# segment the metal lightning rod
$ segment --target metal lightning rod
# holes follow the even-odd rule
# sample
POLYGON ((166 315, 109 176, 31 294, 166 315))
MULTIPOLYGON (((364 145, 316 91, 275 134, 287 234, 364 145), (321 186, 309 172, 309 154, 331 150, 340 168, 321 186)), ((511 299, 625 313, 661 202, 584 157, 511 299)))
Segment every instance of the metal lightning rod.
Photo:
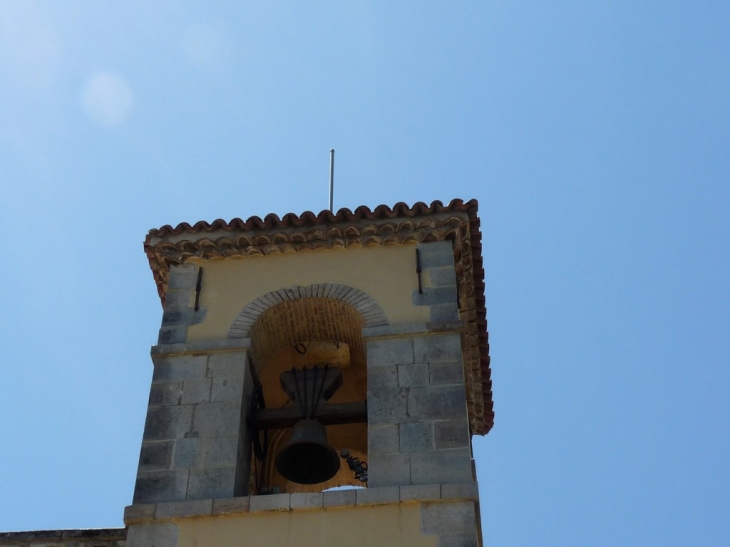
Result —
POLYGON ((334 181, 334 158, 335 150, 331 148, 330 153, 330 169, 329 192, 329 208, 330 212, 333 212, 333 203, 334 181))

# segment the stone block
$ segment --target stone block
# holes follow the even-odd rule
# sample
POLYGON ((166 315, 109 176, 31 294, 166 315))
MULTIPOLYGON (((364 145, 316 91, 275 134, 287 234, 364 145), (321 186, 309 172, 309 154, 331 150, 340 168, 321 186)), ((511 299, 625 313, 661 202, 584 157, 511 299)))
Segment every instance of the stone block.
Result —
POLYGON ((428 279, 430 285, 436 287, 452 286, 455 287, 457 283, 455 267, 452 264, 447 266, 435 267, 428 268, 426 271, 428 279))
POLYGON ((399 454, 373 455, 368 455, 368 483, 369 487, 395 486, 410 484, 410 454, 399 454))
POLYGON ((171 466, 174 441, 168 441, 150 442, 144 441, 141 449, 139 463, 139 472, 144 472, 164 470, 168 470, 171 466))
POLYGON ((175 443, 173 459, 173 467, 177 469, 184 468, 197 468, 202 466, 203 459, 202 457, 203 439, 193 437, 193 438, 176 439, 175 443))
POLYGON ((479 499, 478 484, 475 482, 466 482, 462 483, 446 483, 441 485, 441 498, 445 500, 472 500, 476 501, 479 499))
POLYGON ((425 502, 440 501, 440 484, 424 484, 422 485, 406 485, 400 486, 400 498, 401 502, 410 502, 412 501, 425 502))
POLYGON ((182 326, 190 325, 192 321, 193 310, 188 308, 184 309, 171 309, 163 312, 161 327, 182 326))
POLYGON ((191 306, 190 305, 191 298, 194 293, 189 290, 168 290, 165 295, 164 311, 173 310, 183 310, 191 306))
POLYGON ((438 536, 437 547, 479 547, 479 543, 477 537, 477 531, 476 529, 468 533, 462 533, 446 534, 438 536))
POLYGON ((181 501, 185 499, 186 491, 188 480, 188 470, 176 470, 172 471, 161 471, 145 473, 141 473, 137 476, 133 501, 134 504, 163 502, 172 501, 181 501))
POLYGON ((245 351, 231 351, 212 354, 209 358, 208 369, 208 377, 221 378, 219 377, 236 378, 242 379, 245 378, 247 362, 245 351))
POLYGON ((370 426, 368 429, 368 453, 370 456, 375 455, 396 453, 400 452, 399 431, 398 425, 387 425, 383 426, 370 426))
POLYGON ((196 405, 196 410, 191 431, 202 437, 212 437, 231 436, 238 435, 241 417, 241 401, 235 401, 233 402, 225 402, 203 403, 196 405))
POLYGON ((213 437, 204 439, 203 456, 203 464, 205 468, 236 466, 238 446, 238 436, 229 436, 227 437, 213 437))
POLYGON ((411 338, 388 338, 367 341, 367 362, 368 368, 401 364, 409 364, 414 362, 413 341, 411 338))
POLYGON ((398 386, 402 388, 425 387, 429 385, 429 373, 428 364, 422 363, 414 363, 416 364, 404 365, 398 365, 398 386))
POLYGON ((411 484, 427 484, 461 482, 470 482, 472 477, 470 449, 457 449, 410 453, 411 484))
POLYGON ((356 502, 358 506, 378 505, 394 503, 398 504, 400 500, 399 487, 397 486, 387 486, 383 487, 372 487, 355 490, 356 494, 356 502))
POLYGON ((187 405, 183 406, 163 407, 152 407, 148 409, 143 438, 146 441, 175 439, 184 437, 186 432, 190 430, 192 418, 192 406, 187 405))
POLYGON ((291 510, 304 510, 321 509, 323 506, 323 494, 320 492, 316 492, 312 493, 291 493, 290 506, 291 510))
POLYGON ((159 345, 164 345, 184 343, 187 337, 187 326, 174 326, 172 327, 162 327, 159 329, 158 342, 159 345))
POLYGON ((459 321, 459 312, 456 303, 447 303, 445 304, 429 306, 429 325, 445 324, 459 321))
POLYGON ((357 490, 353 489, 348 489, 344 490, 332 490, 323 492, 323 508, 348 507, 355 506, 357 501, 357 490))
POLYGON ((177 525, 171 522, 162 522, 158 523, 153 523, 135 524, 128 527, 126 542, 126 547, 176 547, 178 542, 179 530, 177 525))
POLYGON ((203 379, 184 380, 182 387, 182 404, 195 404, 210 401, 211 385, 211 379, 207 378, 201 378, 203 379))
POLYGON ((153 504, 138 504, 125 507, 123 520, 126 525, 143 522, 150 521, 154 519, 156 504, 152 503, 153 504))
POLYGON ((466 418, 463 419, 446 421, 437 421, 433 423, 434 435, 434 446, 437 450, 444 449, 460 448, 469 446, 470 436, 468 422, 466 418))
POLYGON ((429 363, 429 379, 430 385, 459 385, 464 383, 464 372, 462 364, 459 360, 454 362, 436 363, 429 363))
POLYGON ((416 288, 412 293, 412 303, 417 306, 430 306, 451 305, 456 307, 457 303, 457 290, 455 285, 451 287, 445 287, 423 288, 420 294, 416 288))
POLYGON ((250 499, 247 495, 243 497, 239 497, 222 499, 214 499, 212 513, 214 515, 226 515, 244 513, 249 512, 250 506, 250 499))
POLYGON ((286 493, 284 494, 276 494, 252 496, 250 498, 250 512, 279 511, 290 511, 290 494, 286 493))
POLYGON ((170 289, 183 289, 194 290, 197 284, 198 270, 198 267, 192 264, 188 263, 187 264, 175 265, 171 266, 169 270, 167 288, 170 289))
POLYGON ((223 467, 211 469, 199 469, 191 470, 187 491, 187 500, 199 500, 217 498, 229 498, 234 496, 235 478, 235 467, 223 467))
POLYGON ((367 395, 368 425, 380 425, 401 423, 408 420, 407 411, 407 406, 406 391, 401 389, 386 389, 375 391, 368 391, 367 395))
POLYGON ((232 401, 241 400, 243 396, 243 378, 216 377, 212 379, 212 388, 210 401, 214 402, 221 401, 232 401))
POLYGON ((454 253, 451 241, 441 241, 437 242, 421 243, 418 246, 421 269, 429 269, 437 267, 449 266, 454 267, 454 253))
POLYGON ((153 382, 164 381, 171 381, 184 380, 198 378, 205 378, 208 357, 205 355, 196 356, 188 355, 178 355, 176 356, 155 356, 153 359, 154 366, 153 377, 153 382))
POLYGON ((185 518, 192 517, 207 516, 212 514, 212 509, 213 499, 202 499, 200 500, 190 500, 178 502, 174 502, 158 503, 155 515, 157 519, 162 519, 185 518))
POLYGON ((398 369, 397 365, 391 365, 387 366, 375 367, 369 369, 367 375, 367 380, 368 390, 394 389, 398 387, 398 369))
POLYGON ((418 422, 414 423, 399 424, 400 446, 400 452, 406 453, 411 452, 417 452, 427 450, 433 450, 433 434, 431 422, 418 422))
POLYGON ((422 533, 443 535, 441 534, 463 533, 469 530, 476 530, 476 514, 474 502, 462 501, 464 502, 424 504, 420 507, 421 527, 422 533))
POLYGON ((151 387, 149 401, 149 406, 175 406, 181 404, 182 398, 182 382, 156 382, 151 384, 151 387))
POLYGON ((425 388, 415 388, 408 391, 407 411, 410 418, 418 420, 444 420, 465 418, 467 414, 464 386, 456 385, 454 386, 436 386, 425 388))
POLYGON ((414 338, 414 350, 415 362, 425 362, 429 363, 440 362, 452 362, 456 361, 461 362, 462 349, 461 346, 461 338, 459 333, 448 333, 446 334, 437 334, 426 336, 422 336, 414 338))

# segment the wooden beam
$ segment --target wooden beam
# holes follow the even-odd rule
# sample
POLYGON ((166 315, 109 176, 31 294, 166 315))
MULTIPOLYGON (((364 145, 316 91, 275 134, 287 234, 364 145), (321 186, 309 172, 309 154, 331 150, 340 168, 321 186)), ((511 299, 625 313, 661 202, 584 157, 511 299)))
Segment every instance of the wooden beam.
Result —
MULTIPOLYGON (((354 423, 367 423, 367 406, 366 401, 361 402, 332 404, 322 402, 319 407, 315 418, 325 425, 334 425, 354 423)), ((252 427, 260 430, 271 429, 282 429, 289 428, 302 419, 301 411, 298 405, 294 404, 285 407, 270 409, 260 409, 255 411, 255 415, 251 416, 249 423, 252 427)))

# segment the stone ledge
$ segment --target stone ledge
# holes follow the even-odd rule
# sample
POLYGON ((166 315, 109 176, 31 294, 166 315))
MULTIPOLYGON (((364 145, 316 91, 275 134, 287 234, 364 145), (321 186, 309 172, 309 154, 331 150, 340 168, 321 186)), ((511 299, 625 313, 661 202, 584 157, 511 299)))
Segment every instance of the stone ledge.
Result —
POLYGON ((155 345, 151 347, 151 355, 156 356, 160 356, 179 355, 197 353, 211 353, 244 350, 250 348, 251 344, 250 338, 232 338, 228 339, 190 342, 186 343, 166 344, 155 345))
POLYGON ((478 484, 474 482, 374 487, 365 489, 339 490, 316 493, 277 494, 269 495, 150 504, 137 504, 126 507, 124 511, 124 525, 144 523, 154 520, 163 521, 178 518, 188 518, 210 516, 223 516, 241 514, 286 511, 297 511, 406 503, 427 503, 450 502, 460 500, 478 501, 478 484))
POLYGON ((403 337, 413 335, 426 335, 437 332, 446 332, 459 331, 463 330, 465 326, 463 321, 447 321, 443 322, 411 323, 406 323, 389 326, 362 328, 362 338, 370 340, 385 338, 403 337))

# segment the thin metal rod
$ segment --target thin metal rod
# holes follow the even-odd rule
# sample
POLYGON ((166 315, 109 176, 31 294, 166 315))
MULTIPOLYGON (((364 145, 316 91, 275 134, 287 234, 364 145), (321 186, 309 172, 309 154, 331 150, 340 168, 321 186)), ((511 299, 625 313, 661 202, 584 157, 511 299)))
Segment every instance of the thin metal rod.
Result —
POLYGON ((334 158, 335 150, 331 148, 330 153, 330 168, 329 191, 329 208, 330 212, 333 212, 333 203, 334 181, 334 158))
POLYGON ((199 311, 199 302, 200 294, 202 287, 202 280, 203 268, 199 266, 195 291, 195 296, 194 311, 199 311))

